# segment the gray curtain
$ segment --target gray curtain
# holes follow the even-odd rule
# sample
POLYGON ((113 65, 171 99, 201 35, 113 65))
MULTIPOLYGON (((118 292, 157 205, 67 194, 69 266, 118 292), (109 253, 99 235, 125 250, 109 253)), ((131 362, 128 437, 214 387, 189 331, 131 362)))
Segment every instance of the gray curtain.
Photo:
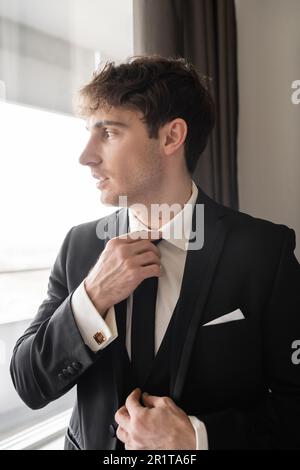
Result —
POLYGON ((237 157, 237 132, 238 110, 237 71, 237 44, 235 11, 234 0, 133 0, 134 24, 134 51, 135 55, 156 53, 165 56, 180 56, 184 57, 193 63, 199 72, 211 78, 209 87, 215 101, 217 113, 216 125, 207 147, 200 159, 193 176, 194 180, 215 200, 238 210, 237 157))

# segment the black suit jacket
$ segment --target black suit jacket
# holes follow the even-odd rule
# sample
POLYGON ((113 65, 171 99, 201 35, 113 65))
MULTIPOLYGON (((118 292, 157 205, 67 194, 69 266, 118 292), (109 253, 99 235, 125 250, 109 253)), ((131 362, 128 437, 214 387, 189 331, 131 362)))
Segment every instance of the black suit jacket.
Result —
MULTIPOLYGON (((197 251, 188 251, 178 306, 179 312, 172 339, 171 384, 170 395, 187 413, 198 416, 206 425, 210 449, 270 448, 300 448, 300 366, 297 362, 296 340, 300 340, 300 267, 294 255, 295 232, 283 225, 278 225, 237 212, 216 203, 199 188, 197 203, 204 203, 205 223, 204 247, 197 251), (246 319, 208 326, 203 325, 238 308, 243 312, 246 319)), ((115 449, 116 441, 113 428, 115 411, 121 406, 119 384, 120 365, 116 340, 99 353, 92 353, 84 343, 75 323, 71 306, 71 295, 94 265, 105 246, 105 242, 96 236, 98 220, 73 227, 66 236, 51 272, 48 287, 48 295, 41 305, 34 320, 16 344, 11 362, 11 374, 16 390, 27 405, 34 410, 43 407, 77 385, 77 398, 66 438, 66 449, 115 449)), ((125 233, 126 208, 117 211, 118 233, 125 233)), ((113 214, 100 221, 109 221, 113 214)))

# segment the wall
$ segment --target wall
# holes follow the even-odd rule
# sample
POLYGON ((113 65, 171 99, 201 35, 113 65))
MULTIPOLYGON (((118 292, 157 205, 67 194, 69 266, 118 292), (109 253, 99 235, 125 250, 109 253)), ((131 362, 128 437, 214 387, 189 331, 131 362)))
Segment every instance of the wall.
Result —
POLYGON ((239 143, 238 159, 239 177, 240 211, 278 223, 283 223, 296 230, 297 240, 296 255, 300 259, 300 118, 300 105, 293 105, 291 101, 291 85, 294 80, 300 79, 300 0, 236 0, 238 31, 239 92, 240 98, 239 143))

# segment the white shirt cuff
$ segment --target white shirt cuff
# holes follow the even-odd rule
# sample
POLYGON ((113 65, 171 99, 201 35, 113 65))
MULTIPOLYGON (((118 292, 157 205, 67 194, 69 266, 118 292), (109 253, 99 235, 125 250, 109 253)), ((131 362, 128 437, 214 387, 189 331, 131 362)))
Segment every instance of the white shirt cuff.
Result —
POLYGON ((196 437, 196 450, 208 450, 208 438, 205 424, 197 418, 194 416, 188 416, 194 429, 196 437))
POLYGON ((74 292, 71 298, 71 304, 75 321, 85 344, 94 352, 104 349, 107 346, 118 337, 117 327, 115 317, 115 310, 113 306, 109 309, 105 318, 105 321, 98 312, 87 293, 83 281, 74 292))

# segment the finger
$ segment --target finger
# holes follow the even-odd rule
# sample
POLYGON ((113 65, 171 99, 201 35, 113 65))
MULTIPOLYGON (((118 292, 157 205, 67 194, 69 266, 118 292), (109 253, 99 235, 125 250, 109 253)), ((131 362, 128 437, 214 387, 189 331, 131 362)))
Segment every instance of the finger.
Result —
POLYGON ((117 438, 124 443, 128 440, 128 434, 124 428, 121 427, 123 426, 118 426, 116 433, 117 438))
POLYGON ((135 388, 137 389, 134 389, 128 397, 127 397, 125 405, 130 416, 131 416, 143 407, 141 406, 140 402, 141 394, 141 389, 139 388, 135 388))
POLYGON ((138 240, 130 244, 130 248, 132 249, 132 253, 135 254, 139 254, 150 251, 150 252, 154 252, 157 256, 161 257, 161 253, 159 247, 157 246, 149 240, 138 240))
POLYGON ((162 238, 162 232, 159 230, 140 230, 142 231, 131 232, 131 237, 136 239, 137 240, 149 240, 147 241, 156 240, 162 238))
POLYGON ((143 393, 142 396, 142 400, 145 406, 149 407, 150 408, 157 407, 159 404, 159 399, 162 397, 159 397, 147 394, 148 393, 143 393))
POLYGON ((173 402, 174 403, 172 399, 168 397, 161 397, 150 395, 146 393, 143 393, 142 396, 142 400, 146 407, 155 407, 172 406, 173 402))
POLYGON ((149 241, 153 240, 157 240, 161 238, 162 238, 162 233, 158 230, 154 230, 150 231, 142 230, 143 231, 139 231, 123 234, 118 237, 114 237, 120 240, 128 240, 128 242, 133 242, 139 240, 149 240, 149 241))
POLYGON ((128 426, 130 421, 130 417, 128 412, 126 408, 126 406, 122 406, 115 414, 115 420, 118 424, 124 428, 128 428, 126 427, 128 426))
POLYGON ((157 264, 151 264, 153 265, 144 266, 140 267, 141 271, 141 275, 143 279, 144 279, 156 276, 156 277, 160 277, 162 275, 162 271, 161 266, 160 266, 157 264))
POLYGON ((150 252, 143 253, 135 257, 135 260, 139 266, 145 266, 155 264, 157 264, 159 267, 161 263, 161 258, 151 251, 152 252, 148 251, 150 252))

